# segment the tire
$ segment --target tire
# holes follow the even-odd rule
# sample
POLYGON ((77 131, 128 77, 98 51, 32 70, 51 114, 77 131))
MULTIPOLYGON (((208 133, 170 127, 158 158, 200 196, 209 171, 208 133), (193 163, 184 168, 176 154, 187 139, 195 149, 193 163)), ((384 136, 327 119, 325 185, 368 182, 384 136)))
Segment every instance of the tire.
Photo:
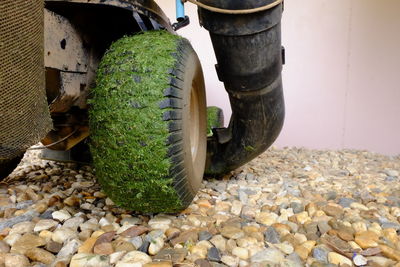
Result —
POLYGON ((20 162, 23 156, 23 155, 10 159, 0 159, 0 181, 7 177, 18 165, 20 162))
POLYGON ((143 212, 174 212, 182 210, 190 204, 199 189, 204 171, 206 156, 206 103, 202 69, 196 54, 187 40, 164 31, 151 31, 120 39, 112 45, 101 61, 97 74, 97 85, 93 90, 89 115, 91 138, 90 146, 97 177, 105 193, 118 205, 127 209, 143 212))

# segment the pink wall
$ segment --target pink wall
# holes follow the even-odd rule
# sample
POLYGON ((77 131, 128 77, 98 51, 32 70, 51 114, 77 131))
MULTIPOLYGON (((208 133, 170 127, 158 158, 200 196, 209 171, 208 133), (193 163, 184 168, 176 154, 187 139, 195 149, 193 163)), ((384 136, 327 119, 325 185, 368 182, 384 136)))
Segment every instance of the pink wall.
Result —
MULTIPOLYGON (((285 0, 285 9, 283 21, 283 43, 286 48, 286 64, 283 72, 287 114, 284 128, 276 143, 277 146, 295 146, 321 149, 330 148, 347 148, 366 149, 389 155, 400 154, 400 33, 400 17, 397 12, 400 8, 400 1, 396 0, 302 0, 285 0)), ((225 114, 229 116, 230 111, 227 97, 222 85, 217 79, 214 69, 215 59, 207 32, 198 26, 196 10, 191 4, 187 4, 187 9, 192 21, 191 25, 178 32, 191 41, 202 62, 205 75, 208 97, 208 105, 218 105, 224 108, 225 114)), ((160 0, 159 3, 173 20, 174 16, 173 0, 160 0)))
MULTIPOLYGON (((217 61, 215 57, 208 31, 207 31, 199 26, 199 21, 197 15, 197 8, 192 4, 188 3, 185 5, 186 13, 190 18, 190 25, 179 30, 178 33, 190 40, 200 59, 203 69, 207 92, 207 106, 218 106, 224 110, 225 119, 225 123, 228 124, 231 113, 228 96, 222 83, 218 79, 214 66, 217 61)), ((172 22, 175 22, 175 0, 155 0, 158 4, 165 12, 172 22)))
MULTIPOLYGON (((178 33, 191 41, 191 43, 198 55, 202 64, 207 92, 207 105, 210 106, 215 105, 221 107, 224 111, 226 125, 229 121, 231 113, 229 101, 227 93, 225 91, 223 84, 219 81, 215 71, 216 60, 208 33, 205 29, 200 27, 198 22, 197 9, 193 4, 188 3, 185 5, 186 13, 190 18, 190 25, 179 30, 178 33)), ((165 12, 172 22, 175 22, 175 0, 155 0, 165 12)))

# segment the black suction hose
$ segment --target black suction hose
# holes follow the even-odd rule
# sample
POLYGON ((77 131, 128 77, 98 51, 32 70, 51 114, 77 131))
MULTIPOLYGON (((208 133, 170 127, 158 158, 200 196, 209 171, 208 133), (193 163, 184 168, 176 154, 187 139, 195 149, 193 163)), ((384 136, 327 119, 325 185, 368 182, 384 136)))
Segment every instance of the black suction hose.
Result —
MULTIPOLYGON (((229 95, 232 111, 232 117, 228 128, 214 129, 214 135, 208 139, 206 174, 220 176, 246 163, 265 151, 277 138, 283 125, 284 117, 284 103, 281 74, 282 65, 281 28, 282 4, 271 9, 253 14, 236 15, 222 14, 199 8, 200 23, 209 31, 218 63, 216 67, 219 78, 224 84, 229 95)), ((202 3, 225 9, 243 9, 256 8, 274 2, 273 0, 250 0, 246 1, 228 0, 201 0, 202 3)))

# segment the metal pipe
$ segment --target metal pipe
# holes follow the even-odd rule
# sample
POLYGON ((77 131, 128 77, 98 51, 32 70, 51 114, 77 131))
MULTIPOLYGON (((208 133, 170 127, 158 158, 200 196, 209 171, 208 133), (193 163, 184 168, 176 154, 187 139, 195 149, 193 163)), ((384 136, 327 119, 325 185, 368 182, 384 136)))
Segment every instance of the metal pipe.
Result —
POLYGON ((176 18, 178 22, 184 20, 185 16, 185 14, 184 3, 180 0, 176 0, 176 18))

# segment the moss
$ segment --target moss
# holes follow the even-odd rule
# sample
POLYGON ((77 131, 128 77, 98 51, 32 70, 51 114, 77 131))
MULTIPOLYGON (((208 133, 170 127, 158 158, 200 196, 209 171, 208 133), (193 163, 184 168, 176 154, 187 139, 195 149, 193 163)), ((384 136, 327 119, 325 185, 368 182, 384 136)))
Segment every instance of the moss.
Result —
POLYGON ((251 152, 255 150, 255 148, 251 146, 245 146, 244 148, 247 152, 251 152))
POLYGON ((217 107, 213 106, 209 106, 211 107, 207 107, 207 130, 208 136, 212 136, 212 129, 214 128, 218 128, 223 127, 223 122, 221 118, 221 109, 217 107))
POLYGON ((96 87, 92 91, 91 108, 89 112, 91 135, 91 149, 98 179, 107 195, 118 205, 125 208, 145 212, 172 212, 182 208, 182 204, 172 184, 173 180, 169 175, 172 164, 167 155, 168 147, 166 142, 169 135, 168 122, 163 120, 163 113, 169 109, 161 109, 159 105, 164 98, 164 90, 169 87, 170 71, 176 64, 176 51, 181 37, 162 31, 153 31, 122 38, 114 43, 103 57, 97 73, 96 87))

